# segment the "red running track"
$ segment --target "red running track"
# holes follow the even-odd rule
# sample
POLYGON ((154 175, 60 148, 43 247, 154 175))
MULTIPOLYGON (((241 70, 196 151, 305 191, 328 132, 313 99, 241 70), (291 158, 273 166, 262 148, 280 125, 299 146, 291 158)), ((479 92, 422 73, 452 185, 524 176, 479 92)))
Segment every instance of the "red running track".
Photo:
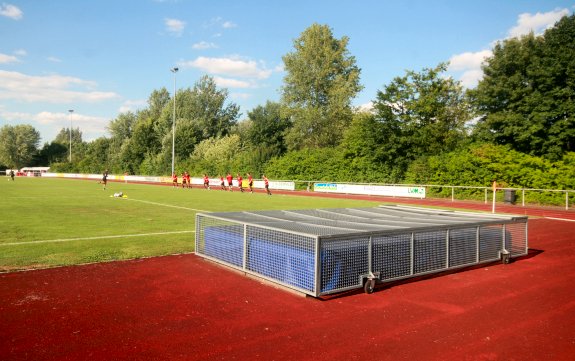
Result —
MULTIPOLYGON (((220 267, 191 254, 12 273, 0 274, 0 360, 466 360, 572 360, 575 351, 575 222, 536 218, 529 221, 529 255, 508 265, 494 264, 451 273, 393 284, 370 295, 352 292, 322 300, 297 296, 220 267)), ((572 212, 554 210, 562 218, 572 217, 572 212)), ((533 213, 547 212, 536 208, 533 213)))

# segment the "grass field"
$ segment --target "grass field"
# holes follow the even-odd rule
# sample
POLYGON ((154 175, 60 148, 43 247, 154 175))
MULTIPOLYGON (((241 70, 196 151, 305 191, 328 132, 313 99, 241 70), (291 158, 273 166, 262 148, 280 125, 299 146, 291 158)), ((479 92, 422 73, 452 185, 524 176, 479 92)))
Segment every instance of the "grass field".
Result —
POLYGON ((106 191, 95 181, 22 177, 13 182, 0 178, 0 197, 2 204, 0 208, 0 271, 6 271, 146 257, 170 254, 194 252, 195 213, 200 212, 217 212, 226 211, 375 206, 379 203, 365 201, 293 196, 276 194, 270 197, 262 193, 225 192, 214 190, 172 188, 168 186, 116 183, 109 183, 106 191), (113 198, 113 193, 122 191, 129 198, 113 198))

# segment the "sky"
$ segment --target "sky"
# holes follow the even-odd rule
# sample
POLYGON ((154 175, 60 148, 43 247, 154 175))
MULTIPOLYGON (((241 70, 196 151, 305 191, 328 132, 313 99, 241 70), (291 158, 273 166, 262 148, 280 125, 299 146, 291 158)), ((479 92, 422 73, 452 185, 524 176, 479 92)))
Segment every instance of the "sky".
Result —
POLYGON ((145 108, 152 91, 166 88, 172 95, 174 90, 191 88, 204 74, 213 77, 219 87, 228 89, 228 101, 240 105, 241 121, 254 108, 270 101, 279 101, 284 72, 282 56, 294 51, 293 42, 313 23, 330 26, 335 38, 349 37, 348 50, 361 70, 361 83, 365 88, 353 101, 354 106, 367 107, 376 97, 378 91, 408 70, 419 71, 449 61, 448 74, 472 89, 482 76, 480 65, 497 41, 530 33, 541 34, 561 18, 575 12, 575 0, 403 0, 306 0, 275 1, 271 0, 94 0, 90 1, 66 0, 0 0, 0 126, 28 124, 40 132, 42 144, 53 140, 62 128, 79 128, 86 142, 109 134, 106 126, 121 113, 145 108), (170 71, 175 67, 180 68, 176 74, 170 71))

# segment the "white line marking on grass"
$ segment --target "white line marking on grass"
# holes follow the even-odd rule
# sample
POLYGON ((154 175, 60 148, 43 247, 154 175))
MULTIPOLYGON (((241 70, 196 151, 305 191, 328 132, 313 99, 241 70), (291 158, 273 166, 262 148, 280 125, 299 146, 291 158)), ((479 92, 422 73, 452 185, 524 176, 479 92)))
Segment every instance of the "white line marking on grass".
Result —
POLYGON ((566 221, 571 222, 575 222, 575 220, 562 218, 548 217, 544 217, 544 218, 553 220, 566 221))
POLYGON ((156 235, 176 234, 189 233, 195 233, 195 231, 173 231, 169 232, 159 232, 151 233, 133 234, 121 235, 99 236, 92 237, 74 238, 60 239, 48 240, 44 240, 25 242, 20 242, 6 243, 0 244, 0 246, 22 245, 33 244, 45 243, 62 242, 76 241, 105 239, 109 239, 129 237, 136 237, 156 235))
POLYGON ((190 208, 181 206, 177 206, 173 205, 160 203, 149 201, 140 200, 128 198, 123 198, 126 200, 139 202, 144 203, 161 206, 173 208, 182 209, 200 212, 210 212, 206 210, 205 210, 190 208))

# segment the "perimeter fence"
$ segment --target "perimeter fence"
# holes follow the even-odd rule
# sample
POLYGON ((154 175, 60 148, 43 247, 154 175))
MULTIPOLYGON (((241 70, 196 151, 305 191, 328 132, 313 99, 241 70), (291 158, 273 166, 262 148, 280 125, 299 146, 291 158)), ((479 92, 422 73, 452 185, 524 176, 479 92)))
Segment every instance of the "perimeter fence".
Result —
MULTIPOLYGON (((426 184, 371 183, 333 182, 327 181, 327 183, 354 185, 424 188, 426 197, 445 198, 451 198, 451 201, 460 200, 483 200, 486 204, 491 201, 502 202, 513 204, 520 203, 523 207, 529 204, 538 205, 545 205, 562 206, 568 211, 575 202, 575 189, 549 189, 506 187, 496 187, 495 193, 493 187, 426 184)), ((316 183, 326 184, 326 181, 306 180, 280 180, 272 179, 270 183, 270 189, 289 189, 313 191, 316 183)), ((108 179, 112 181, 159 183, 172 183, 171 177, 138 176, 132 175, 110 175, 108 179)), ((101 174, 44 173, 33 174, 45 177, 60 177, 90 179, 101 179, 101 174)), ((254 188, 263 188, 265 183, 261 180, 254 179, 254 188)), ((203 184, 203 178, 192 178, 192 184, 203 184)), ((219 184, 215 178, 210 180, 211 184, 219 184)), ((234 180, 234 186, 238 182, 234 180)))
MULTIPOLYGON (((496 202, 503 202, 511 204, 520 204, 524 206, 531 204, 536 205, 546 205, 563 206, 567 211, 575 202, 575 189, 567 189, 563 190, 557 189, 523 188, 508 187, 496 187, 495 198, 496 202)), ((430 184, 409 184, 387 183, 367 183, 333 182, 340 184, 351 184, 399 187, 424 187, 426 191, 427 196, 439 198, 450 198, 452 202, 459 200, 482 200, 487 204, 493 200, 493 187, 475 186, 444 185, 430 184)), ((315 183, 324 183, 327 181, 310 181, 306 180, 302 181, 290 181, 296 183, 296 189, 312 191, 315 183)))

